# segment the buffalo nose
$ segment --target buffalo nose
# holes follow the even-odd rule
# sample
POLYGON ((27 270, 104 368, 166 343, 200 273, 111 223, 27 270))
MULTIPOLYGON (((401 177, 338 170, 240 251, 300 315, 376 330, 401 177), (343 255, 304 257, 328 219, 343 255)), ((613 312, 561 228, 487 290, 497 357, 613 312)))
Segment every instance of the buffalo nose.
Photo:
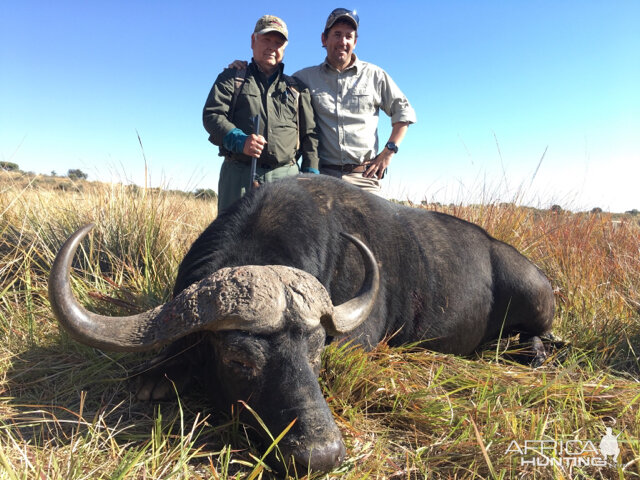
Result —
POLYGON ((328 472, 340 464, 346 455, 346 450, 343 442, 340 438, 328 443, 310 448, 305 448, 301 450, 294 451, 292 455, 295 460, 298 469, 302 468, 304 472, 308 471, 328 472))

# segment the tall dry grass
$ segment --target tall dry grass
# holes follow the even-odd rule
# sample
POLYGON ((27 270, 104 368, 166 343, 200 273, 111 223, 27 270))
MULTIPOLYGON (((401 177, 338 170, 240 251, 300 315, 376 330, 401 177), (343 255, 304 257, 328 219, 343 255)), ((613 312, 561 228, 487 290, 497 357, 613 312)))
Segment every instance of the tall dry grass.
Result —
MULTIPOLYGON (((547 365, 535 370, 510 362, 508 352, 512 345, 504 340, 474 358, 459 358, 408 347, 395 350, 383 345, 368 353, 347 344, 328 347, 320 381, 348 447, 348 460, 328 477, 350 479, 375 478, 640 478, 640 312, 640 228, 636 218, 613 216, 544 211, 496 203, 488 205, 436 207, 484 226, 492 234, 516 246, 545 271, 556 290, 557 310, 555 332, 571 345, 557 350, 547 365), (620 457, 616 466, 522 465, 520 456, 508 451, 514 440, 521 445, 527 440, 599 442, 609 425, 619 435, 620 457)), ((76 344, 58 329, 50 311, 46 293, 47 272, 59 246, 74 229, 90 221, 98 224, 78 256, 72 284, 80 299, 96 311, 123 315, 168 299, 179 262, 189 245, 216 214, 212 204, 183 195, 157 190, 134 189, 118 185, 84 184, 81 191, 58 191, 4 179, 0 185, 0 444, 0 479, 270 478, 270 474, 248 428, 238 421, 237 411, 210 412, 206 396, 198 392, 173 402, 155 406, 134 401, 132 373, 145 356, 105 353, 76 344)), ((303 478, 307 472, 290 472, 292 477, 303 478)))

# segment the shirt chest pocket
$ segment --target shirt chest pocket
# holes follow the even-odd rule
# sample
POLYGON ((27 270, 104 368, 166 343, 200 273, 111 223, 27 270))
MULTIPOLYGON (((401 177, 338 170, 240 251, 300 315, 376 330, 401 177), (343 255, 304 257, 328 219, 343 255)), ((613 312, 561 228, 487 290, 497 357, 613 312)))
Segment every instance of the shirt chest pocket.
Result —
POLYGON ((363 89, 354 89, 347 97, 345 100, 346 106, 352 113, 369 114, 374 112, 375 108, 374 96, 363 89))
POLYGON ((276 116, 281 123, 297 123, 297 112, 298 106, 297 97, 297 93, 294 92, 287 88, 287 89, 281 92, 274 92, 272 96, 272 100, 276 116))
POLYGON ((240 120, 245 118, 243 117, 250 117, 259 113, 261 108, 260 103, 260 96, 259 92, 255 92, 250 89, 246 88, 238 92, 234 113, 234 120, 240 120))
POLYGON ((334 114, 336 110, 335 105, 335 99, 333 95, 328 92, 319 89, 311 92, 311 98, 313 110, 317 112, 334 114))

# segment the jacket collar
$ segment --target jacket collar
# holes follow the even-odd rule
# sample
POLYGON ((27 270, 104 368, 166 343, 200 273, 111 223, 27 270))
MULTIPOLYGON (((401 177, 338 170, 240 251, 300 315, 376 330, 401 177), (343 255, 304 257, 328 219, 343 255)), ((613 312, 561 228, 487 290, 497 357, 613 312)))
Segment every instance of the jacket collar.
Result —
MULTIPOLYGON (((254 74, 259 74, 267 78, 266 75, 260 68, 253 58, 252 58, 251 62, 249 66, 253 69, 254 74)), ((278 75, 283 73, 284 69, 284 64, 282 61, 277 67, 274 73, 274 75, 278 75)))

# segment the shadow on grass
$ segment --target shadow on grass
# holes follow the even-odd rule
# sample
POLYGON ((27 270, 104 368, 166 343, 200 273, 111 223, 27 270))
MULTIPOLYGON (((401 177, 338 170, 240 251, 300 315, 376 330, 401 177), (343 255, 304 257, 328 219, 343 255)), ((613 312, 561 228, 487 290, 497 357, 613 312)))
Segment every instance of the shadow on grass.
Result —
MULTIPOLYGON (((165 462, 188 463, 189 468, 225 478, 238 472, 255 470, 256 460, 260 455, 255 439, 255 432, 241 422, 237 410, 227 413, 213 410, 204 390, 195 386, 186 397, 156 404, 138 401, 135 396, 138 377, 131 375, 150 357, 137 354, 110 354, 71 343, 60 347, 35 347, 12 357, 0 387, 0 436, 31 449, 46 452, 45 456, 55 456, 57 450, 76 450, 79 441, 83 444, 79 451, 90 449, 109 451, 120 463, 139 456, 149 456, 149 451, 165 462)), ((87 457, 97 452, 86 452, 87 457)), ((142 465, 149 460, 139 460, 142 465)))

